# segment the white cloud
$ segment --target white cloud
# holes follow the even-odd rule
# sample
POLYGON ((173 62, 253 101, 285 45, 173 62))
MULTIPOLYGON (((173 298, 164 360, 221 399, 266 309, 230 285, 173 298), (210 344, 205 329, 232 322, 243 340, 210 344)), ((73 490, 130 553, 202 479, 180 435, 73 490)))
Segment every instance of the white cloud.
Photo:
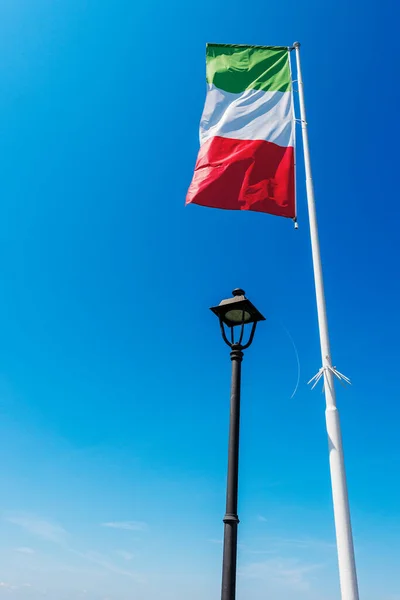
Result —
POLYGON ((7 589, 13 589, 16 587, 8 583, 1 581, 0 584, 0 588, 7 589))
POLYGON ((240 574, 243 578, 252 579, 258 579, 272 583, 296 591, 304 591, 309 590, 312 578, 311 574, 322 567, 322 564, 302 563, 296 559, 289 559, 280 557, 276 557, 257 562, 249 563, 240 570, 240 574))
POLYGON ((337 548, 334 543, 319 539, 313 538, 275 538, 275 540, 272 538, 276 545, 285 546, 296 547, 306 549, 324 549, 329 550, 337 548))
POLYGON ((127 561, 128 561, 132 560, 135 556, 134 554, 123 550, 117 550, 115 553, 122 558, 127 561))
POLYGON ((257 519, 259 522, 263 522, 263 523, 267 522, 267 518, 261 515, 259 515, 258 514, 257 519))
POLYGON ((243 550, 244 552, 249 555, 269 555, 273 554, 273 555, 277 554, 275 549, 252 549, 245 546, 244 545, 243 550))
MULTIPOLYGON (((128 577, 138 582, 144 582, 143 578, 140 574, 122 568, 114 563, 106 556, 93 551, 83 552, 75 549, 68 543, 66 530, 61 525, 46 519, 40 518, 31 514, 23 513, 16 514, 6 514, 5 520, 20 527, 29 533, 49 541, 56 543, 60 548, 66 552, 79 557, 84 560, 96 565, 112 573, 128 577)), ((130 521, 128 522, 119 522, 103 524, 106 526, 121 529, 140 531, 146 529, 146 523, 130 521)), ((31 554, 35 551, 28 547, 20 547, 15 550, 25 554, 31 554)), ((17 588, 3 582, 0 587, 11 589, 19 589, 21 586, 17 588)), ((124 555, 125 560, 130 560, 133 556, 126 552, 124 555)))
POLYGON ((143 577, 139 574, 131 571, 128 571, 117 566, 110 562, 108 558, 96 552, 89 552, 83 553, 74 551, 74 553, 91 562, 107 570, 117 574, 129 577, 139 582, 144 581, 143 577))
POLYGON ((32 548, 28 547, 18 547, 20 548, 16 548, 15 551, 24 554, 33 554, 34 552, 34 550, 32 548))
POLYGON ((223 540, 221 539, 216 539, 212 538, 207 540, 208 542, 214 544, 221 545, 223 544, 223 540))
POLYGON ((115 522, 110 522, 102 523, 102 526, 105 527, 124 530, 133 531, 143 531, 147 529, 147 523, 140 521, 117 521, 115 522))
POLYGON ((336 547, 334 543, 321 539, 304 537, 306 538, 296 538, 274 537, 269 537, 261 538, 257 540, 258 549, 246 548, 246 551, 250 554, 260 554, 273 553, 277 555, 283 554, 289 550, 297 555, 298 555, 299 551, 305 551, 324 552, 328 555, 334 553, 336 547))
POLYGON ((58 543, 62 543, 65 541, 67 533, 63 527, 56 523, 30 514, 20 513, 16 514, 6 515, 5 520, 22 528, 26 531, 41 538, 58 543))

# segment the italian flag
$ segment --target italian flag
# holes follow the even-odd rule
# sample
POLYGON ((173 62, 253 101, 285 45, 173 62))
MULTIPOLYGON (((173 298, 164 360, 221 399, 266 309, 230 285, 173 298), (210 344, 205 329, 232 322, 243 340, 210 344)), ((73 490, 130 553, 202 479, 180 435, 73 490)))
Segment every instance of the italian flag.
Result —
POLYGON ((206 50, 207 95, 200 125, 200 148, 191 185, 188 192, 186 202, 214 208, 258 211, 291 218, 296 217, 294 164, 295 124, 289 51, 288 47, 259 47, 231 45, 208 44, 206 50))

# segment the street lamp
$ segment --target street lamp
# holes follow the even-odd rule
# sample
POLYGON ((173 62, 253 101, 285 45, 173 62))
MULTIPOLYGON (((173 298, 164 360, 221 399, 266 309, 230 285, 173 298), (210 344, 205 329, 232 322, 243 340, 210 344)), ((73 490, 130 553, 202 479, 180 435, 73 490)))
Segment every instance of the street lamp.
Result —
POLYGON ((224 537, 221 600, 235 600, 236 592, 237 535, 237 529, 239 521, 237 511, 238 489, 239 430, 240 420, 240 399, 241 365, 244 350, 250 346, 253 340, 256 328, 258 322, 266 319, 245 296, 245 292, 238 288, 233 291, 233 297, 222 301, 218 306, 210 308, 219 319, 223 339, 231 350, 232 372, 231 385, 230 418, 226 504, 226 512, 223 520, 224 524, 224 537), (245 326, 251 324, 251 329, 247 343, 243 344, 245 326), (239 328, 238 340, 235 342, 235 327, 239 328), (227 334, 225 327, 231 331, 227 334))

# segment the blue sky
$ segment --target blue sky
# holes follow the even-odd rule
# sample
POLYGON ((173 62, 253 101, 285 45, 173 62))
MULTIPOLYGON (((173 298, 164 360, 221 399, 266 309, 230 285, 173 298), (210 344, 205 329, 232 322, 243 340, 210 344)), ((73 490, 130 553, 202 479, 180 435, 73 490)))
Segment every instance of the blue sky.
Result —
POLYGON ((398 272, 400 211, 397 196, 399 120, 396 115, 398 12, 394 2, 290 1, 267 3, 158 1, 138 3, 120 0, 5 0, 0 9, 0 162, 0 408, 1 491, 0 496, 0 597, 21 600, 160 600, 204 600, 220 594, 221 537, 224 506, 230 360, 209 307, 240 285, 267 317, 244 361, 240 498, 239 599, 336 600, 339 596, 322 391, 310 391, 305 382, 320 368, 319 348, 301 153, 298 170, 299 231, 288 221, 267 215, 224 212, 183 205, 198 149, 198 125, 205 94, 205 42, 288 45, 300 39, 334 363, 353 380, 352 388, 337 390, 343 429, 361 595, 364 600, 400 600, 400 502, 398 432, 399 289, 398 272), (286 329, 295 342, 301 365, 299 390, 290 400, 297 378, 296 356, 286 329))

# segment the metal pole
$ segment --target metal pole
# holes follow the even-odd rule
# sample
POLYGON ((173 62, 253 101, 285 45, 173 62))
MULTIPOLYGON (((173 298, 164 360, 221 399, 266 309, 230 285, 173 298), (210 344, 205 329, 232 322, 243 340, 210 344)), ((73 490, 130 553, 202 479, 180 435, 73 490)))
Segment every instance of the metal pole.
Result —
POLYGON ((357 579, 352 532, 342 442, 339 414, 336 405, 336 399, 332 367, 323 279, 315 202, 310 157, 304 95, 300 58, 300 45, 297 41, 294 45, 296 53, 298 87, 306 179, 306 185, 314 275, 322 360, 322 365, 324 369, 324 384, 326 403, 326 422, 328 437, 330 466, 337 547, 341 593, 342 600, 359 600, 357 579))
POLYGON ((237 531, 239 520, 237 512, 238 498, 238 473, 239 451, 240 405, 241 370, 241 365, 243 357, 242 346, 239 344, 233 344, 231 350, 232 371, 230 409, 230 424, 229 437, 228 460, 227 492, 226 499, 226 513, 223 520, 224 524, 224 543, 223 554, 222 587, 221 600, 235 600, 236 594, 237 537, 237 531))

